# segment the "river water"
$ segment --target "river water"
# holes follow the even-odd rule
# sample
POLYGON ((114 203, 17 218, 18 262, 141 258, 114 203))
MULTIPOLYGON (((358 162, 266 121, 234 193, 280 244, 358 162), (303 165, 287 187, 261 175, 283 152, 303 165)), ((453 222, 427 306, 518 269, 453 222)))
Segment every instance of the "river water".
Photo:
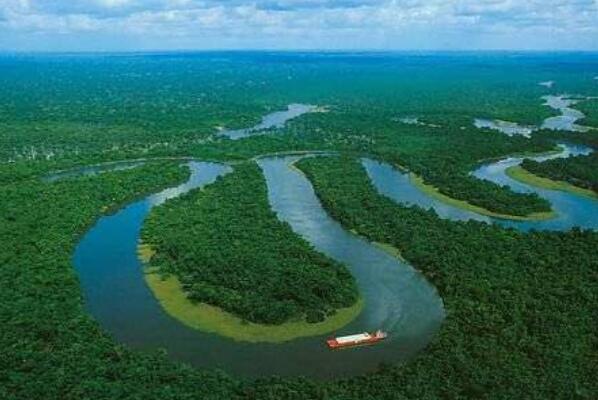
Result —
MULTIPOLYGON (((247 377, 274 375, 291 376, 302 375, 325 379, 361 374, 376 369, 381 362, 394 363, 407 360, 426 346, 439 329, 444 318, 443 304, 434 287, 409 265, 354 234, 345 230, 325 212, 306 177, 292 165, 303 156, 287 156, 257 159, 267 182, 270 205, 280 219, 287 222, 296 233, 313 245, 316 250, 346 265, 356 280, 365 304, 362 313, 344 328, 330 334, 339 335, 383 329, 390 333, 390 338, 378 345, 333 352, 326 348, 325 339, 331 335, 302 338, 279 344, 255 344, 240 342, 189 328, 165 312, 145 283, 142 264, 136 255, 141 228, 151 209, 167 200, 214 182, 219 177, 232 171, 232 167, 225 164, 189 161, 191 176, 185 183, 149 196, 126 206, 114 214, 100 218, 81 240, 76 248, 73 258, 84 293, 86 307, 108 333, 118 341, 137 349, 155 350, 159 348, 165 349, 171 358, 199 367, 218 368, 247 377)), ((507 168, 521 163, 523 158, 507 158, 481 167, 471 173, 476 177, 509 186, 516 192, 535 192, 549 200, 558 214, 556 218, 545 221, 517 221, 491 218, 445 204, 428 196, 411 183, 407 174, 398 171, 387 164, 368 159, 362 162, 374 186, 384 195, 400 203, 434 209, 440 217, 455 220, 475 220, 523 230, 537 229, 562 230, 576 226, 598 229, 598 208, 595 200, 563 192, 535 188, 512 180, 504 173, 507 168)), ((287 121, 305 113, 314 111, 316 107, 296 104, 283 111, 265 115, 261 124, 251 128, 219 133, 234 140, 262 133, 266 129, 283 126, 287 121)), ((63 172, 47 177, 47 181, 136 167, 144 161, 135 161, 88 167, 63 172)), ((562 144, 562 153, 535 157, 537 161, 591 153, 591 148, 562 144)))
MULTIPOLYGON (((324 211, 309 181, 292 164, 303 156, 261 158, 257 160, 267 181, 269 202, 280 219, 287 222, 296 233, 313 245, 315 249, 346 265, 355 278, 365 303, 363 311, 352 323, 332 334, 340 335, 373 330, 380 328, 390 332, 390 338, 378 345, 334 352, 327 349, 324 342, 329 335, 298 339, 279 344, 255 344, 240 342, 189 328, 165 312, 145 283, 142 264, 136 255, 141 228, 151 209, 169 199, 214 182, 216 178, 232 171, 229 165, 204 162, 187 162, 192 174, 186 183, 149 196, 126 206, 114 214, 101 217, 81 240, 75 250, 73 261, 79 275, 87 309, 114 339, 133 348, 149 350, 165 349, 171 358, 199 367, 218 368, 247 377, 274 375, 293 376, 302 375, 325 379, 361 374, 376 369, 381 362, 398 362, 407 360, 426 346, 438 330, 444 318, 442 301, 434 288, 412 267, 365 240, 345 230, 324 211)), ((448 205, 428 196, 411 183, 407 175, 386 164, 365 158, 362 162, 374 186, 384 195, 400 203, 434 209, 440 217, 455 220, 475 220, 519 229, 564 230, 575 226, 598 229, 598 201, 565 192, 535 188, 512 180, 504 173, 507 167, 521 163, 522 159, 513 157, 480 166, 472 175, 500 184, 507 184, 516 192, 535 192, 549 200, 558 214, 554 219, 543 221, 515 221, 488 217, 448 205)), ((561 153, 534 157, 537 161, 591 153, 591 148, 561 144, 561 153)), ((80 173, 87 174, 105 171, 107 167, 98 165, 98 171, 92 171, 93 167, 82 168, 80 173)), ((115 164, 111 168, 120 169, 126 164, 115 164)), ((74 170, 65 177, 74 176, 74 170)))
POLYGON ((324 342, 328 335, 299 339, 279 344, 253 344, 234 341, 217 335, 205 333, 189 328, 164 312, 143 279, 143 266, 136 253, 141 227, 151 208, 169 199, 213 182, 217 177, 230 172, 231 168, 222 164, 192 162, 188 164, 192 173, 189 181, 177 187, 168 189, 131 204, 112 215, 102 217, 81 240, 76 249, 73 260, 81 281, 87 309, 116 340, 138 349, 165 349, 170 357, 199 367, 220 368, 243 376, 254 377, 274 374, 291 376, 304 375, 323 379, 358 374, 373 370, 382 362, 396 362, 406 360, 425 347, 438 330, 444 317, 443 305, 435 289, 413 268, 368 242, 346 231, 323 210, 308 180, 290 165, 299 157, 267 158, 258 161, 267 180, 270 203, 280 219, 288 222, 293 230, 310 242, 317 250, 345 264, 355 277, 365 303, 362 313, 347 326, 334 334, 348 334, 381 328, 390 331, 390 338, 379 345, 334 352, 327 349, 324 342))
POLYGON ((131 161, 127 160, 127 161, 110 162, 106 163, 59 171, 42 178, 43 181, 48 182, 52 182, 64 179, 81 176, 94 176, 105 172, 120 171, 131 169, 135 168, 144 164, 143 160, 135 161, 131 161))
POLYGON ((571 107, 579 101, 563 95, 559 96, 550 95, 542 97, 545 101, 545 105, 560 112, 561 115, 548 118, 544 121, 541 127, 542 129, 559 130, 582 132, 587 132, 591 128, 582 126, 576 124, 577 121, 582 119, 586 116, 580 111, 571 107))
POLYGON ((571 107, 580 101, 567 95, 548 95, 541 98, 545 101, 544 105, 560 112, 560 115, 546 118, 539 127, 533 126, 526 126, 513 122, 497 120, 491 120, 478 118, 474 119, 474 126, 478 128, 487 128, 496 130, 510 136, 519 135, 530 137, 533 132, 539 129, 545 129, 562 131, 581 132, 589 132, 592 128, 575 124, 576 122, 584 118, 584 113, 571 107))
POLYGON ((531 137, 532 132, 536 129, 535 127, 519 125, 519 124, 512 122, 497 120, 490 120, 486 119, 476 118, 474 121, 474 126, 479 129, 485 128, 490 129, 497 130, 509 136, 522 135, 520 136, 531 137))
POLYGON ((293 103, 293 104, 288 105, 287 110, 274 112, 263 116, 261 123, 249 128, 234 130, 224 130, 218 133, 219 136, 225 136, 232 140, 237 140, 252 136, 264 134, 264 131, 274 128, 282 128, 290 120, 307 113, 314 112, 317 108, 317 106, 293 103))

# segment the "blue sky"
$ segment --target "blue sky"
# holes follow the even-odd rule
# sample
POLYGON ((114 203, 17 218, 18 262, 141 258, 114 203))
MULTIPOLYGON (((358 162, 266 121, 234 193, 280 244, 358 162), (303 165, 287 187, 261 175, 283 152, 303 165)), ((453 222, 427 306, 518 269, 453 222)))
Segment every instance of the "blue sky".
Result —
POLYGON ((91 51, 215 49, 331 49, 448 50, 499 49, 536 50, 598 50, 598 0, 308 0, 77 0, 0 0, 0 50, 41 51, 91 51))

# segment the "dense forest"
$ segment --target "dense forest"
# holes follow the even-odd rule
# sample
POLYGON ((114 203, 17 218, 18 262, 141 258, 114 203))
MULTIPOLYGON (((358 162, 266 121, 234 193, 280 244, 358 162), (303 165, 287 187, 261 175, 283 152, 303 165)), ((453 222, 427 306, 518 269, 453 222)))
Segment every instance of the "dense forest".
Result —
POLYGON ((392 244, 434 283, 444 300, 448 316, 440 335, 428 351, 413 362, 402 368, 391 368, 381 375, 363 378, 362 383, 370 390, 385 390, 376 388, 388 382, 386 374, 392 374, 393 385, 398 382, 407 398, 591 398, 598 390, 594 377, 598 371, 598 366, 593 356, 598 340, 595 327, 598 322, 596 314, 592 312, 598 305, 594 294, 598 288, 598 260, 593 256, 598 233, 575 230, 565 233, 523 233, 475 222, 457 223, 439 219, 432 211, 402 207, 376 193, 360 163, 354 159, 332 158, 305 159, 298 166, 309 175, 326 209, 344 225, 375 241, 392 244))
POLYGON ((427 351, 406 366, 385 366, 373 375, 323 384, 309 380, 273 378, 243 383, 218 372, 200 371, 167 361, 165 354, 134 352, 114 343, 85 312, 70 257, 78 237, 100 213, 143 193, 182 179, 185 171, 172 165, 147 165, 137 169, 51 183, 29 180, 1 187, 0 193, 8 206, 2 208, 2 262, 0 314, 3 326, 0 351, 0 395, 4 398, 113 398, 117 397, 234 399, 239 398, 272 399, 286 398, 309 399, 341 398, 345 399, 522 397, 531 398, 592 398, 597 389, 594 378, 598 370, 591 353, 598 343, 596 336, 595 293, 597 284, 595 251, 596 233, 584 232, 523 234, 477 223, 457 223, 440 220, 433 213, 414 208, 403 208, 376 194, 357 161, 333 158, 304 161, 300 166, 309 174, 330 213, 346 225, 371 238, 393 244, 432 280, 445 300, 449 316, 439 336, 427 351))
POLYGON ((479 130, 446 121, 442 127, 419 126, 415 127, 399 123, 393 120, 392 115, 386 115, 388 110, 368 110, 351 110, 351 114, 335 111, 325 114, 314 114, 293 122, 288 129, 297 140, 314 140, 318 138, 330 146, 331 143, 341 143, 346 150, 362 154, 371 154, 394 165, 408 169, 423 178, 426 183, 438 188, 441 193, 500 214, 522 216, 526 216, 533 213, 550 211, 550 205, 543 199, 534 194, 515 193, 508 188, 470 176, 470 172, 482 162, 497 159, 507 154, 524 153, 539 153, 554 150, 554 144, 537 134, 531 139, 520 137, 509 137, 493 130, 479 130))
POLYGON ((536 175, 557 181, 564 181, 576 186, 592 190, 598 193, 598 155, 595 153, 585 156, 580 156, 564 159, 555 159, 540 163, 527 159, 523 161, 522 167, 536 175))
MULTIPOLYGON (((598 260, 596 252, 598 233, 576 230, 559 233, 522 233, 476 222, 460 223, 439 219, 432 211, 399 206, 375 192, 357 159, 367 155, 410 170, 447 195, 500 213, 523 215, 547 209, 547 202, 533 195, 518 194, 468 175, 481 163, 515 154, 552 151, 556 139, 598 146, 598 134, 541 131, 526 139, 472 127, 473 118, 501 119, 535 126, 555 112, 542 104, 541 96, 552 93, 537 82, 555 80, 559 92, 598 96, 596 59, 586 55, 449 55, 274 53, 182 53, 166 55, 0 55, 0 318, 0 399, 362 399, 592 399, 598 397, 597 326, 598 260), (236 162, 235 171, 204 191, 195 191, 154 210, 143 234, 160 249, 153 262, 166 273, 181 274, 199 301, 209 300, 211 290, 240 289, 242 301, 229 303, 230 311, 241 313, 263 304, 240 277, 261 287, 259 295, 281 304, 273 314, 270 307, 248 318, 276 323, 301 314, 315 320, 356 299, 355 284, 342 266, 317 253, 269 210, 263 178, 250 158, 267 153, 310 150, 335 151, 345 156, 301 161, 327 211, 347 228, 378 242, 393 245, 438 288, 447 308, 447 319, 431 345, 404 365, 388 364, 367 375, 324 382, 303 378, 265 377, 252 382, 216 369, 199 370, 173 360, 161 349, 133 350, 109 336, 88 311, 72 260, 75 245, 96 219, 139 197, 184 180, 189 174, 173 162, 149 162, 136 169, 50 182, 39 179, 51 171, 109 161, 163 157, 188 157, 236 162), (218 127, 239 128, 254 125, 266 113, 296 102, 326 106, 329 112, 304 115, 269 135, 236 141, 215 137, 218 127), (441 127, 401 123, 407 115, 441 127), (279 279, 261 279, 256 283, 253 273, 262 269, 279 279), (187 251, 197 264, 169 258, 187 251), (233 272, 219 280, 216 262, 233 272), (326 285, 332 279, 345 290, 326 285), (291 270, 295 281, 283 276, 291 270)), ((534 166, 547 169, 544 176, 591 181, 594 158, 579 158, 534 166)), ((595 101, 575 105, 589 116, 580 123, 596 126, 595 101)))
POLYGON ((177 397, 174 393, 193 392, 207 398, 224 393, 237 386, 232 380, 217 373, 203 374, 182 365, 171 364, 162 354, 133 352, 116 343, 104 333, 83 307, 80 286, 71 262, 72 251, 79 238, 101 214, 141 195, 184 180, 188 174, 175 164, 149 164, 138 169, 49 183, 34 179, 0 186, 0 193, 3 205, 0 209, 1 263, 0 287, 0 399, 39 399, 124 398, 136 394, 141 396, 152 394, 155 398, 177 397))
POLYGON ((149 264, 164 275, 173 274, 178 277, 190 300, 214 305, 252 322, 267 324, 279 324, 294 319, 305 319, 309 322, 320 322, 340 308, 349 307, 357 301, 358 295, 355 280, 345 267, 313 250, 309 244, 294 234, 288 224, 280 221, 268 203, 266 183, 256 163, 237 164, 234 171, 203 190, 197 190, 153 210, 144 227, 142 236, 144 243, 151 244, 156 253, 149 264))
POLYGON ((547 60, 543 56, 529 57, 529 70, 521 71, 519 63, 507 58, 467 58, 463 61, 448 55, 413 57, 398 54, 382 57, 324 56, 316 54, 207 53, 194 55, 97 57, 24 56, 0 57, 0 85, 3 89, 0 103, 0 159, 16 162, 20 166, 0 171, 0 182, 22 175, 30 176, 41 170, 99 161, 162 156, 198 156, 204 159, 228 160, 277 151, 300 150, 355 150, 380 154, 389 161, 409 168, 445 194, 498 213, 522 216, 548 210, 548 204, 533 195, 516 194, 507 189, 471 178, 468 174, 480 160, 499 157, 515 152, 549 151, 553 146, 539 134, 530 140, 520 137, 509 137, 495 131, 474 129, 473 118, 498 118, 537 125, 552 113, 539 99, 547 90, 537 84, 538 79, 559 77, 559 85, 564 91, 588 90, 583 78, 589 66, 573 57, 567 61, 567 68, 545 71, 547 60), (326 106, 332 112, 308 115, 292 123, 286 133, 237 142, 215 137, 218 127, 234 128, 252 126, 267 112, 283 109, 293 101, 326 106), (411 115, 441 127, 407 125, 400 122, 400 117, 411 115), (500 62, 501 70, 487 71, 488 62, 500 62), (403 96, 396 93, 417 93, 417 96, 403 96))
POLYGON ((585 118, 579 122, 584 125, 593 127, 598 128, 598 98, 591 98, 581 102, 575 105, 575 108, 581 111, 585 114, 585 118))
MULTIPOLYGON (((450 56, 410 57, 398 54, 385 57, 357 57, 342 54, 332 57, 316 54, 249 53, 211 53, 163 55, 94 57, 84 55, 65 57, 50 55, 44 57, 22 55, 0 56, 0 84, 2 88, 0 114, 0 158, 25 159, 43 159, 77 152, 140 153, 175 149, 197 143, 205 143, 218 126, 233 128, 252 126, 268 111, 280 109, 293 102, 371 109, 383 104, 396 113, 410 114, 424 112, 438 118, 456 118, 471 123, 470 116, 490 117, 535 123, 551 114, 538 103, 543 90, 535 85, 538 70, 523 73, 516 61, 503 59, 501 73, 486 70, 487 60, 473 58, 455 63, 450 56), (408 98, 396 93, 418 93, 418 97, 408 98)), ((560 73, 572 88, 580 84, 568 74, 560 73)), ((542 65, 546 60, 540 58, 529 60, 535 65, 542 65)), ((582 62, 572 65, 578 69, 588 68, 582 62)))

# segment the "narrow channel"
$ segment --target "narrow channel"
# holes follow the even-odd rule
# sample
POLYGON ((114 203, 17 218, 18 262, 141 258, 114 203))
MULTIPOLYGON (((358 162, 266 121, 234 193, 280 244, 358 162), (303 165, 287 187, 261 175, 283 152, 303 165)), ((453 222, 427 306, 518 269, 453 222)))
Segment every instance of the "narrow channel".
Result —
POLYGON ((266 134, 268 129, 284 127, 287 122, 304 114, 316 111, 319 107, 312 105, 294 103, 287 106, 287 110, 273 112, 262 117, 262 121, 258 124, 252 127, 234 130, 223 130, 217 134, 220 136, 227 137, 232 140, 237 140, 253 136, 266 134))
POLYGON ((585 118, 584 113, 571 107, 581 101, 589 98, 585 97, 562 95, 549 95, 541 97, 545 101, 544 105, 562 113, 556 116, 546 118, 540 126, 531 126, 521 125, 515 122, 478 118, 474 119, 474 126, 479 129, 486 128, 499 131, 509 136, 519 135, 530 138, 532 133, 540 129, 544 129, 560 131, 581 132, 587 132, 595 128, 575 124, 580 120, 585 118))
MULTIPOLYGON (((433 209, 442 218, 458 221, 474 220, 489 223, 494 223, 507 227, 511 227, 522 231, 537 230, 546 230, 559 231, 566 230, 576 227, 592 229, 598 229, 598 201, 581 195, 557 190, 544 189, 525 184, 509 177, 506 173, 507 168, 523 163, 524 157, 509 157, 499 161, 483 165, 471 173, 479 179, 484 179, 500 185, 507 185, 511 190, 521 193, 536 193, 550 202, 553 209, 557 215, 551 219, 539 221, 521 221, 489 217, 453 206, 436 199, 423 192, 411 182, 408 173, 401 172, 388 164, 369 159, 362 159, 362 163, 374 187, 382 194, 398 203, 409 205, 415 205, 425 209, 433 209)), ((540 162, 556 158, 564 158, 592 153, 592 149, 585 146, 560 143, 561 152, 556 154, 542 155, 527 158, 540 162)))
POLYGON ((555 95, 549 95, 541 98, 545 101, 545 105, 555 110, 559 111, 562 115, 547 118, 540 127, 544 129, 578 132, 588 132, 592 128, 579 125, 575 123, 585 117, 584 113, 571 107, 580 101, 565 95, 553 96, 555 95))

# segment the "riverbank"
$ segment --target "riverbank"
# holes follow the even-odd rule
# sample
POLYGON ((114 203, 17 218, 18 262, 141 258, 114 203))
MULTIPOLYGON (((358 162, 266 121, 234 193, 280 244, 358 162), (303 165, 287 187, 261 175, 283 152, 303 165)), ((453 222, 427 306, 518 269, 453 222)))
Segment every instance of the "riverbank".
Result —
MULTIPOLYGON (((528 377, 537 372, 538 379, 544 379, 546 373, 529 366, 529 347, 541 358, 551 358, 551 351, 557 347, 572 357, 591 352, 590 341, 572 342, 571 338, 591 325, 576 317, 582 315, 577 307, 590 310, 593 302, 576 291, 566 296, 553 296, 556 284, 561 291, 572 284, 563 281, 562 276, 577 280, 575 284, 586 288, 592 284, 586 281, 591 274, 590 259, 593 249, 594 234, 587 231, 556 234, 536 233, 530 235, 481 224, 448 224, 418 207, 405 207, 378 193, 368 184, 369 178, 358 163, 334 158, 309 160, 299 165, 309 176, 325 208, 349 229, 353 229, 373 241, 389 243, 398 249, 438 287, 447 309, 447 318, 444 326, 426 354, 396 372, 396 376, 401 376, 407 388, 416 376, 428 383, 430 375, 444 377, 454 374, 455 379, 469 379, 481 370, 497 370, 503 376, 518 377, 525 369, 524 379, 517 378, 521 385, 529 385, 528 377), (547 330, 537 323, 556 310, 552 329, 547 330), (505 340, 497 339, 497 333, 509 332, 513 329, 519 332, 505 340), (514 309, 512 304, 534 304, 528 309, 514 309), (472 367, 466 376, 456 366, 472 367), (568 324, 554 323, 561 318, 572 318, 568 324), (503 292, 497 295, 497 287, 503 292)), ((477 398, 484 388, 470 397, 477 398)), ((555 365, 546 362, 549 369, 555 365)))
MULTIPOLYGON (((291 321, 278 325, 270 325, 251 323, 217 307, 202 303, 195 303, 188 299, 180 281, 174 276, 163 277, 155 270, 146 267, 144 275, 145 281, 153 294, 167 314, 189 327, 205 332, 217 334, 238 341, 254 343, 280 343, 303 337, 317 336, 336 331, 353 321, 362 312, 364 305, 364 301, 361 297, 353 306, 337 310, 335 314, 318 323, 309 323, 304 320, 291 321)), ((149 244, 139 244, 137 254, 143 264, 147 265, 155 252, 149 244)))
POLYGON ((555 211, 533 213, 526 216, 519 216, 497 213, 472 204, 462 200, 458 200, 441 193, 439 189, 424 182, 423 178, 411 172, 409 176, 411 182, 420 190, 424 193, 436 199, 452 206, 477 213, 483 215, 495 218, 522 221, 536 221, 547 220, 555 217, 556 215, 555 211))
POLYGON ((556 181, 533 174, 518 165, 507 168, 505 172, 509 177, 520 182, 545 189, 562 191, 587 197, 595 199, 598 199, 598 194, 594 191, 576 186, 564 181, 556 181))

